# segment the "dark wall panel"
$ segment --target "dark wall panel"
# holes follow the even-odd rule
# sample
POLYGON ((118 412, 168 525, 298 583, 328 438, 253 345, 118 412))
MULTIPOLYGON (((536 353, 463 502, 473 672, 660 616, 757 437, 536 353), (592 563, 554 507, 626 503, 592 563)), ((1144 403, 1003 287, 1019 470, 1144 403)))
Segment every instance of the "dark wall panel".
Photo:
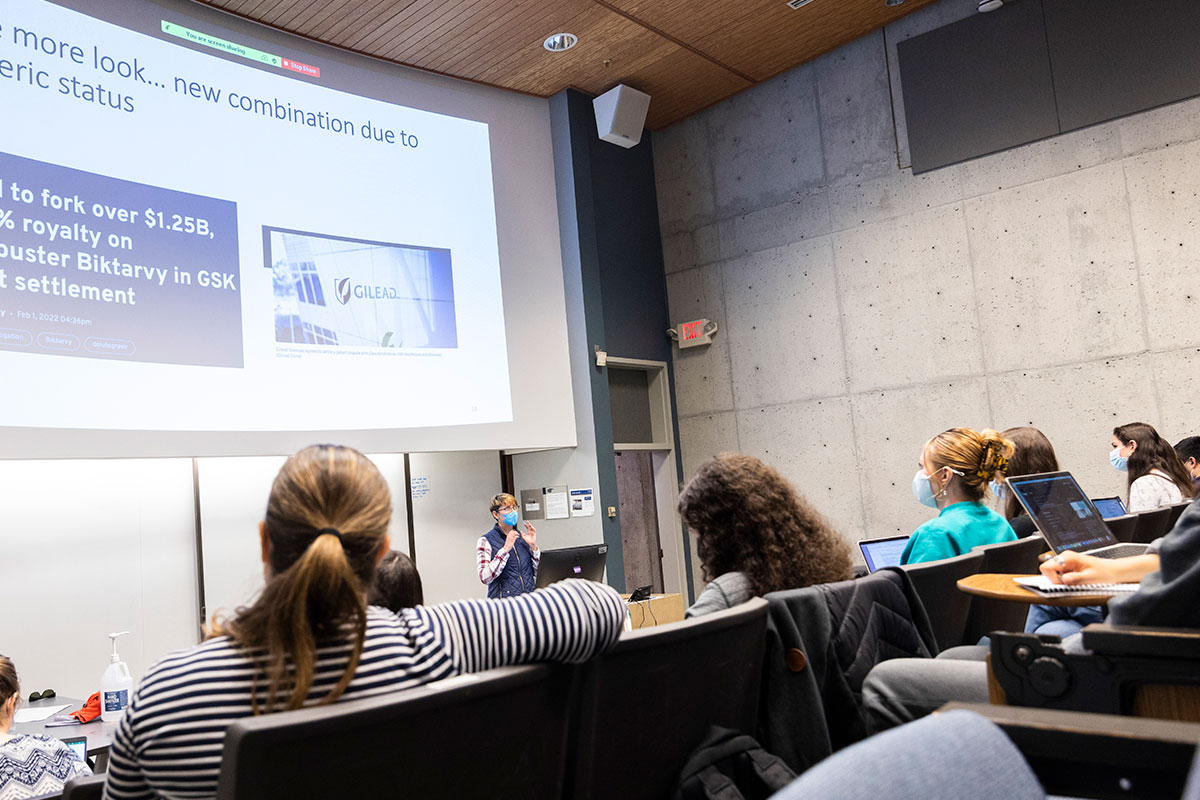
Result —
POLYGON ((1196 0, 1045 0, 1045 23, 1050 50, 1062 132, 1068 131, 1200 94, 1200 58, 1195 57, 1200 41, 1200 2, 1196 0))
POLYGON ((650 443, 654 441, 651 414, 648 375, 644 370, 618 368, 610 365, 607 370, 609 383, 614 442, 623 444, 642 443, 650 443))
POLYGON ((897 44, 913 172, 917 173, 1058 134, 1059 128, 1040 0, 1021 0, 993 13, 980 14, 897 44))

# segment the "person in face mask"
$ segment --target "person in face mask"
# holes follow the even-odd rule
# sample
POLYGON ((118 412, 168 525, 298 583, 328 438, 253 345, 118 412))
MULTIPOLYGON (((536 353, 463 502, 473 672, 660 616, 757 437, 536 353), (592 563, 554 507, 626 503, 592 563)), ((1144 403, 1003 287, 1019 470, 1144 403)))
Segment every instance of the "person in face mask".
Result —
POLYGON ((534 590, 540 557, 534 525, 524 522, 523 531, 519 526, 519 509, 515 496, 505 493, 494 495, 490 503, 490 511, 495 523, 494 527, 477 541, 477 573, 481 582, 487 586, 487 597, 492 598, 510 597, 534 590))
POLYGON ((1015 540, 1016 536, 1008 521, 982 503, 990 481, 1002 479, 1014 450, 1012 442, 990 428, 980 432, 967 428, 953 428, 935 436, 924 446, 912 486, 914 495, 923 505, 939 509, 939 515, 918 527, 910 538, 901 557, 902 565, 950 558, 968 552, 975 546, 1015 540))
POLYGON ((1148 423, 1134 422, 1113 429, 1109 459, 1115 469, 1128 473, 1127 485, 1128 489, 1127 507, 1130 513, 1137 513, 1193 498, 1196 494, 1195 483, 1174 449, 1148 423))

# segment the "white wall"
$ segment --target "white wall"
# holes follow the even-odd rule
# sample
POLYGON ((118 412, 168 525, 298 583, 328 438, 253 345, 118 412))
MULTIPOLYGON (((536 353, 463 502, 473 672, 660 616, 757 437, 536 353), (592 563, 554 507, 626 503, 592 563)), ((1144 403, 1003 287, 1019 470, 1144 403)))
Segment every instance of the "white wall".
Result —
POLYGON ((1094 497, 1124 492, 1124 480, 1106 462, 1113 425, 1146 420, 1172 441, 1200 432, 1198 413, 1200 275, 1194 263, 1200 243, 1200 100, 1188 101, 914 177, 909 167, 895 42, 976 12, 976 0, 945 0, 655 134, 655 157, 672 321, 710 317, 723 326, 711 347, 680 351, 675 367, 685 475, 718 450, 743 450, 776 465, 836 523, 848 540, 910 531, 930 514, 911 497, 910 482, 923 441, 949 426, 1038 426, 1050 437, 1062 462, 1094 497))
POLYGON ((120 638, 119 651, 136 677, 166 652, 197 642, 198 622, 191 460, 173 459, 149 461, 0 462, 0 573, 4 610, 0 618, 0 650, 16 663, 24 693, 53 687, 60 695, 85 698, 97 690, 111 651, 107 633, 129 629, 134 635, 120 638))
POLYGON ((476 569, 476 541, 495 524, 489 510, 490 497, 502 490, 499 453, 495 451, 476 452, 420 453, 409 456, 412 478, 428 478, 428 495, 412 498, 417 564, 421 576, 426 604, 486 596, 486 588, 478 579, 476 569))

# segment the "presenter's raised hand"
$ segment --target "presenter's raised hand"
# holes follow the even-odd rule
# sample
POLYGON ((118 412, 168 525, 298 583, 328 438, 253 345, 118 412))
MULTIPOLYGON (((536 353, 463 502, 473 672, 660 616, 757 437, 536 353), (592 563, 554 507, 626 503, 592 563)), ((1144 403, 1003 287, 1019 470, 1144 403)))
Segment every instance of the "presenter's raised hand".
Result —
POLYGON ((511 551, 515 545, 517 538, 522 535, 515 527, 507 533, 505 545, 502 549, 505 551, 511 551))
POLYGON ((524 523, 525 527, 525 531, 521 532, 521 536, 524 540, 531 550, 537 550, 536 539, 536 530, 532 524, 527 521, 524 523))

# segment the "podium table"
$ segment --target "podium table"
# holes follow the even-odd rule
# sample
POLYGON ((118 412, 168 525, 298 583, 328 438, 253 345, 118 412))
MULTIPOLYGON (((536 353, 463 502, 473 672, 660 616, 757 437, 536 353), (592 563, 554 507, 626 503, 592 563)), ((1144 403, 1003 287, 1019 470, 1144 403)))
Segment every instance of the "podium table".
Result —
POLYGON ((629 613, 630 625, 632 629, 639 629, 683 620, 685 607, 681 593, 653 595, 647 600, 629 603, 629 594, 621 595, 627 602, 627 608, 629 613))

